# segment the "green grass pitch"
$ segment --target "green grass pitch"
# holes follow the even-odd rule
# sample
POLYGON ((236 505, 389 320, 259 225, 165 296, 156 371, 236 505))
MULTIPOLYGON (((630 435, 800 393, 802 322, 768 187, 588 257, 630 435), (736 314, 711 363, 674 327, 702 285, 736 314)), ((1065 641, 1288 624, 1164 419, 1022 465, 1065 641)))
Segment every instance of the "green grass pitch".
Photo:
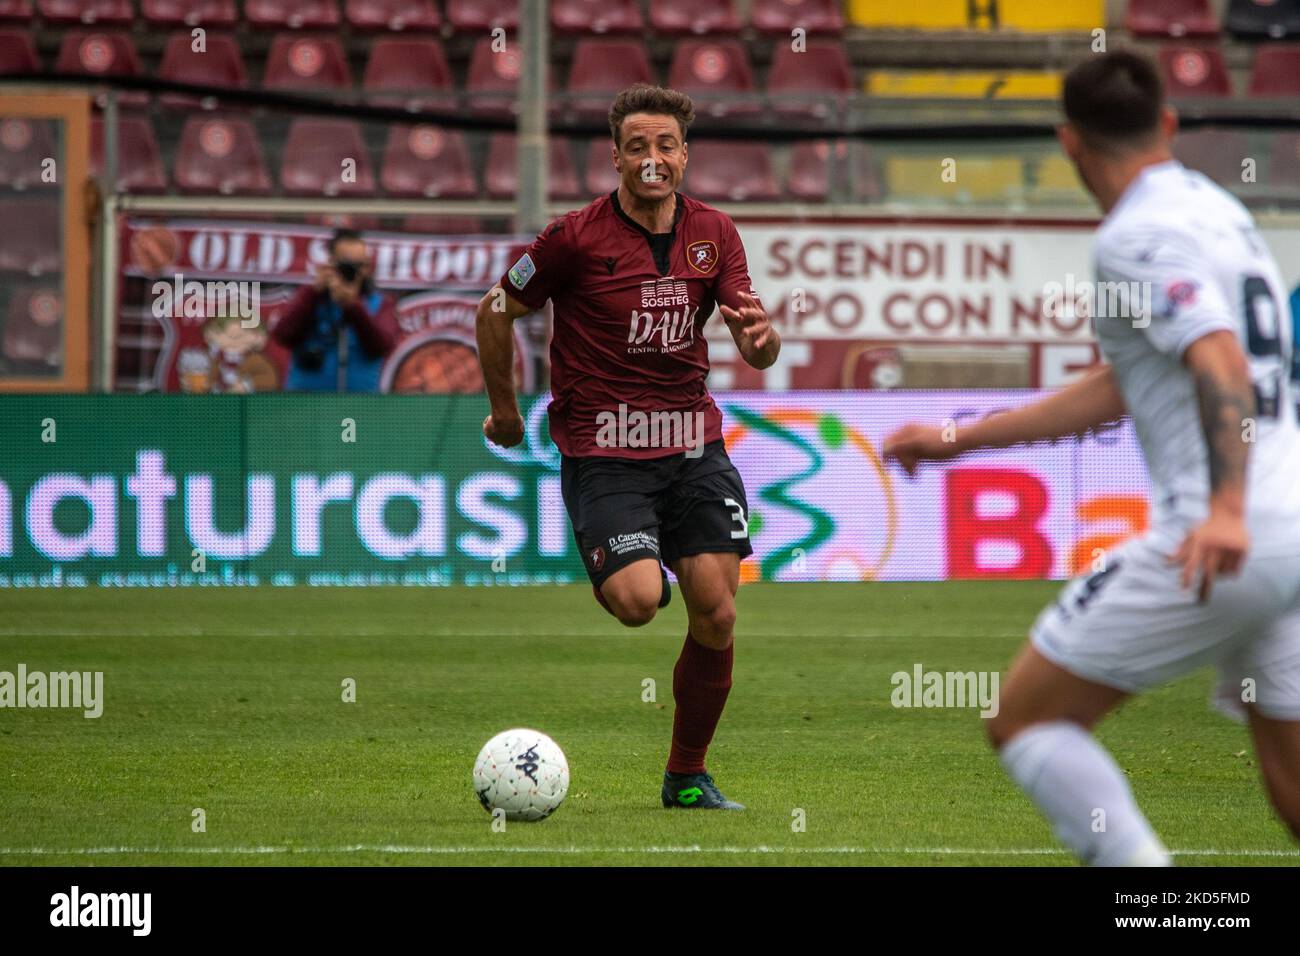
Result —
MULTIPOLYGON (((0 596, 0 670, 103 670, 105 711, 97 721, 70 710, 0 710, 0 865, 53 864, 645 864, 1068 865, 1073 863, 988 749, 976 710, 892 708, 890 675, 919 663, 929 670, 1004 670, 1040 607, 1056 592, 1055 583, 956 582, 932 584, 749 585, 740 590, 734 687, 709 762, 726 793, 750 806, 741 814, 665 811, 658 798, 672 721, 671 673, 686 626, 680 596, 646 629, 623 630, 580 587, 439 589, 252 589, 159 591, 9 591, 0 596), (534 727, 552 735, 569 756, 570 796, 552 818, 537 824, 512 823, 497 833, 473 794, 469 770, 487 738, 513 725, 534 727), (356 703, 342 702, 343 679, 356 680, 356 703), (657 683, 657 702, 643 702, 644 679, 657 683), (203 808, 207 832, 192 830, 193 809, 203 808), (796 809, 804 811, 806 831, 792 830, 796 809)), ((1127 704, 1100 729, 1161 836, 1185 864, 1296 864, 1300 858, 1266 803, 1245 729, 1209 711, 1207 670, 1127 704)))

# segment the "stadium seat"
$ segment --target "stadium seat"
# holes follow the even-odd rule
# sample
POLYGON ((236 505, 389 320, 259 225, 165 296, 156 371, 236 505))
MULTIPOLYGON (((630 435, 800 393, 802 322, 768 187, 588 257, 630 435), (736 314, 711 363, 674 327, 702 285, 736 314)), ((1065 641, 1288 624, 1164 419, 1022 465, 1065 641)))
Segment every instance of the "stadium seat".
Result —
POLYGON ((256 133, 248 119, 235 116, 200 116, 190 116, 184 125, 177 150, 173 176, 179 191, 190 194, 265 195, 271 193, 271 186, 256 133))
POLYGON ((31 21, 33 14, 32 0, 0 0, 0 20, 12 20, 26 23, 31 21))
POLYGON ((381 169, 381 186, 388 195, 398 197, 460 199, 477 198, 479 192, 463 136, 459 131, 443 129, 435 126, 395 124, 390 129, 381 169))
MULTIPOLYGON (((118 118, 118 134, 117 191, 131 193, 159 193, 165 191, 167 184, 165 171, 162 166, 158 144, 151 124, 147 117, 135 115, 125 115, 118 118)), ((91 173, 97 177, 102 174, 104 163, 105 135, 103 118, 96 116, 91 119, 91 173)))
POLYGON ((474 217, 458 216, 425 215, 407 217, 402 222, 403 231, 416 234, 435 235, 465 235, 482 234, 484 230, 482 221, 474 217))
POLYGON ((1061 154, 1052 154, 1042 159, 1035 167, 1033 186, 1030 191, 1030 201, 1041 204, 1076 205, 1089 202, 1090 198, 1083 186, 1072 163, 1061 154))
POLYGON ((1242 186, 1243 161, 1251 155, 1244 136, 1240 133, 1232 130, 1203 129, 1181 133, 1175 138, 1173 149, 1175 157, 1186 166, 1199 171, 1226 188, 1238 188, 1242 186))
POLYGON ((245 0, 244 5, 245 18, 252 27, 286 27, 292 29, 315 29, 336 27, 340 21, 339 11, 335 0, 245 0))
POLYGON ((756 102, 734 102, 733 97, 753 94, 755 87, 749 59, 744 46, 736 39, 711 40, 689 39, 679 42, 675 48, 670 68, 668 86, 692 95, 699 112, 719 117, 758 113, 762 110, 756 102))
POLYGON ((1151 37, 1214 37, 1220 33, 1219 25, 1210 6, 1209 0, 1129 0, 1125 23, 1126 28, 1136 36, 1151 37))
POLYGON ((963 153, 957 162, 955 181, 945 182, 942 174, 944 157, 939 155, 925 156, 896 155, 884 158, 884 170, 888 199, 893 200, 951 203, 1000 203, 1022 199, 1025 193, 1022 161, 1015 156, 968 156, 963 153))
POLYGON ((345 19, 358 30, 435 31, 441 28, 442 18, 435 0, 346 0, 345 19))
POLYGON ((287 194, 299 196, 372 196, 376 188, 371 162, 358 123, 350 120, 316 119, 299 118, 291 123, 284 145, 280 175, 281 185, 287 194), (343 182, 343 175, 348 159, 355 163, 355 181, 343 182))
POLYGON ((467 33, 481 33, 499 27, 511 32, 518 28, 518 0, 447 0, 447 20, 457 31, 467 33))
POLYGON ((1216 47, 1186 47, 1171 46, 1161 48, 1157 54, 1169 97, 1225 97, 1230 95, 1229 77, 1222 52, 1216 47))
MULTIPOLYGON (((485 179, 486 190, 491 199, 513 199, 517 194, 518 187, 517 168, 517 139, 514 133, 495 133, 490 137, 485 179)), ((559 137, 551 137, 549 141, 549 175, 548 196, 553 200, 577 199, 581 194, 567 141, 559 137)))
POLYGON ((197 26, 232 27, 238 22, 238 12, 234 0, 141 0, 141 13, 145 21, 153 26, 197 26))
POLYGON ((1273 138, 1273 147, 1267 176, 1265 181, 1269 187, 1289 190, 1294 193, 1300 191, 1300 133, 1276 133, 1273 138))
POLYGON ((279 34, 273 40, 267 56, 265 73, 262 85, 266 89, 308 92, 327 90, 346 90, 352 87, 352 77, 349 65, 338 39, 328 36, 310 37, 291 34, 279 34))
MULTIPOLYGON (((179 32, 172 35, 165 46, 159 69, 159 79, 181 83, 230 89, 242 89, 247 87, 245 71, 239 48, 233 37, 214 34, 207 34, 204 53, 194 52, 190 32, 179 32)), ((160 98, 163 103, 172 106, 192 106, 203 102, 197 98, 181 94, 163 94, 160 98)))
POLYGON ((5 225, 0 231, 0 271, 17 272, 39 275, 57 272, 61 267, 60 233, 61 229, 60 206, 58 199, 51 198, 39 201, 23 199, 0 199, 0 222, 5 225))
POLYGON ((1300 33, 1300 0, 1230 0, 1224 20, 1227 30, 1235 36, 1248 39, 1271 38, 1275 39, 1300 33))
POLYGON ((115 26, 129 25, 133 21, 134 15, 130 0, 38 0, 38 10, 48 23, 55 24, 75 24, 115 26))
MULTIPOLYGON (((468 70, 466 88, 469 111, 480 116, 499 118, 508 118, 515 115, 518 77, 522 68, 522 53, 517 43, 511 43, 502 52, 493 52, 491 38, 484 37, 477 42, 473 50, 468 70)), ((553 63, 548 65, 548 89, 556 89, 553 63)), ((556 112, 556 103, 552 98, 550 112, 556 112)))
POLYGON ((852 68, 842 44, 834 40, 818 41, 809 41, 805 52, 794 52, 787 43, 776 43, 767 89, 776 113, 793 116, 807 116, 823 119, 840 115, 854 86, 852 68))
POLYGON ((413 110, 427 109, 456 110, 457 102, 452 75, 441 43, 438 39, 399 37, 380 37, 373 43, 363 78, 362 88, 371 94, 367 99, 376 104, 401 106, 413 110))
POLYGON ((3 340, 0 349, 5 359, 14 362, 37 362, 56 366, 61 355, 63 307, 58 288, 45 285, 21 284, 15 287, 10 298, 4 324, 3 340))
POLYGON ((794 28, 803 28, 808 34, 825 33, 841 33, 844 23, 840 10, 840 0, 754 0, 750 16, 752 25, 761 32, 789 37, 794 28))
POLYGON ((651 23, 658 33, 672 35, 736 34, 741 30, 741 23, 734 10, 732 0, 655 0, 649 6, 651 23))
POLYGON ((640 32, 644 25, 637 0, 550 0, 550 18, 553 29, 559 33, 594 33, 598 34, 640 32))
POLYGON ((620 186, 621 178, 613 166, 611 154, 611 140, 607 137, 600 137, 590 142, 586 151, 584 165, 583 184, 585 192, 592 197, 608 194, 620 186))
POLYGON ((0 75, 37 72, 42 67, 31 37, 27 33, 15 30, 2 30, 0 34, 0 75))
POLYGON ((1040 0, 997 0, 998 24, 1000 28, 1030 32, 1056 32, 1075 31, 1086 32, 1107 26, 1105 0, 1054 0, 1050 3, 1045 3, 1040 0))
POLYGON ((1256 53, 1251 75, 1249 92, 1251 96, 1268 97, 1295 96, 1300 93, 1300 44, 1277 44, 1261 46, 1256 53))
POLYGON ((789 198, 806 202, 825 202, 830 194, 832 178, 840 182, 847 181, 847 168, 848 146, 844 141, 835 142, 833 154, 831 144, 825 141, 808 141, 796 144, 791 151, 789 170, 787 174, 785 192, 789 198), (835 167, 831 163, 832 154, 835 160, 835 167))
POLYGON ((971 28, 969 0, 888 0, 847 0, 848 19, 852 25, 874 29, 956 30, 971 28))
POLYGON ((770 148, 764 143, 699 141, 690 148, 688 165, 683 189, 687 194, 708 201, 718 200, 739 201, 775 201, 781 195, 772 169, 770 148))
POLYGON ((140 62, 133 42, 128 34, 78 31, 70 31, 63 36, 55 66, 55 72, 91 76, 137 76, 141 74, 140 62))
POLYGON ((653 83, 654 76, 644 45, 638 40, 598 39, 580 39, 575 44, 567 90, 570 106, 583 118, 595 120, 605 117, 615 93, 638 82, 653 83))
POLYGON ((45 119, 8 118, 0 120, 0 189, 19 191, 30 189, 56 189, 59 184, 44 182, 42 178, 45 158, 57 157, 54 121, 45 119))

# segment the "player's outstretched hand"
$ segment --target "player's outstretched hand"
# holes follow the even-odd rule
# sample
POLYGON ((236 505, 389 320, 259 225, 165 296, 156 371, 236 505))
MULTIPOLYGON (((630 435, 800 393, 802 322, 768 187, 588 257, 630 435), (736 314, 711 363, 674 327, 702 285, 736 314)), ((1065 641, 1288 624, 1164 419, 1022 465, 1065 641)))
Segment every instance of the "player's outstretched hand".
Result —
POLYGON ((1239 573, 1249 548, 1249 538, 1242 518, 1212 512, 1209 518, 1189 532, 1174 555, 1169 559, 1171 564, 1182 565, 1181 583, 1184 588, 1191 588, 1199 576, 1198 599, 1201 604, 1207 602, 1215 578, 1219 575, 1231 576, 1239 573))
POLYGON ((909 477, 913 477, 920 462, 930 460, 946 460, 957 456, 960 451, 955 441, 945 441, 943 430, 936 426, 928 426, 917 424, 908 424, 895 431, 886 441, 883 448, 884 459, 897 461, 909 477))
POLYGON ((722 304, 718 307, 724 319, 733 330, 739 344, 745 342, 752 353, 762 351, 772 339, 774 331, 770 321, 761 303, 753 297, 743 292, 739 294, 743 304, 738 310, 722 304))
POLYGON ((521 416, 516 413, 512 415, 498 415, 494 413, 487 416, 482 424, 483 432, 488 440, 502 447, 512 447, 521 443, 523 439, 523 422, 521 416))

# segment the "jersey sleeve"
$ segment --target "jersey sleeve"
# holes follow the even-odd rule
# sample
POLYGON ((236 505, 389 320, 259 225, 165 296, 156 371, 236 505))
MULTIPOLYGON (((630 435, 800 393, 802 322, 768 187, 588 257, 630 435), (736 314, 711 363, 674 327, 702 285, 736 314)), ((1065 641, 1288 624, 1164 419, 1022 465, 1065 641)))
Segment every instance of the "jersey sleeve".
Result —
POLYGON ((528 247, 509 269, 499 278, 499 284, 509 297, 532 310, 539 309, 565 287, 574 263, 574 241, 572 224, 564 217, 551 223, 528 247))
POLYGON ((723 239, 722 259, 719 274, 715 284, 715 298, 718 303, 736 309, 740 308, 743 304, 739 293, 746 293, 757 299, 749 273, 744 247, 736 227, 730 218, 726 218, 723 239))
POLYGON ((1188 347, 1198 339, 1213 332, 1224 330, 1236 333, 1238 326, 1233 309, 1212 277, 1206 255, 1193 237, 1167 231, 1130 234, 1109 239, 1097 252, 1098 279, 1102 282, 1127 283, 1129 292, 1121 300, 1140 304, 1126 315, 1098 320, 1132 322, 1160 352, 1181 357, 1188 347))

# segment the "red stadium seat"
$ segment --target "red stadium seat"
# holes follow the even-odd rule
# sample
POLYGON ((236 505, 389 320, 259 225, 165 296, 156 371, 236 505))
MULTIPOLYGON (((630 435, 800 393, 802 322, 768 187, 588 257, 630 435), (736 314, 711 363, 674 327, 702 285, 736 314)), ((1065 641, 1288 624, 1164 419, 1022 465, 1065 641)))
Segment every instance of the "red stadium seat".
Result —
POLYGON ((38 8, 42 16, 51 24, 76 24, 116 26, 128 25, 133 21, 134 15, 130 0, 38 0, 38 8))
POLYGON ((774 201, 779 198, 779 190, 772 168, 770 149, 764 143, 697 141, 690 149, 684 189, 687 194, 706 200, 755 201, 774 201))
POLYGON ((854 86, 852 68, 843 46, 838 40, 809 41, 804 52, 794 52, 788 44, 778 43, 775 48, 768 84, 768 92, 778 113, 809 116, 823 119, 840 115, 854 86), (787 95, 792 98, 783 102, 781 97, 787 95))
POLYGON ((372 196, 376 188, 372 167, 359 125, 352 120, 312 119, 295 119, 290 126, 283 151, 280 178, 281 184, 287 194, 302 196, 372 196), (345 183, 343 175, 348 159, 355 164, 355 181, 345 183))
POLYGON ((428 215, 407 217, 403 220, 402 229, 406 232, 418 234, 447 235, 473 235, 485 232, 482 221, 474 217, 428 215))
POLYGON ((840 33, 844 27, 840 0, 754 0, 751 15, 751 23, 759 31, 770 34, 781 34, 788 38, 794 28, 802 28, 810 34, 819 33, 840 33))
POLYGON ((176 185, 182 192, 191 194, 264 195, 271 193, 271 186, 256 133, 247 118, 231 116, 190 116, 183 127, 173 172, 176 185))
MULTIPOLYGON (((181 32, 172 35, 166 44, 159 69, 159 78, 173 82, 232 89, 242 89, 248 86, 239 47, 231 36, 207 34, 204 53, 194 52, 190 32, 181 32)), ((173 106, 195 105, 201 102, 197 98, 179 94, 162 94, 162 103, 173 106)))
POLYGON ((655 0, 650 6, 651 22, 657 32, 676 35, 731 34, 739 32, 742 24, 734 12, 732 0, 655 0))
POLYGON ((1159 49, 1158 59, 1170 97, 1225 97, 1230 95, 1229 79, 1223 55, 1217 47, 1188 47, 1170 46, 1159 49))
POLYGON ((397 37, 384 37, 375 40, 367 63, 362 86, 369 93, 394 93, 402 95, 370 95, 370 101, 384 105, 397 105, 412 109, 430 109, 455 110, 457 105, 453 79, 440 40, 397 37))
MULTIPOLYGON (((146 117, 132 115, 118 117, 118 156, 116 189, 120 192, 137 193, 157 193, 165 191, 167 183, 156 138, 151 123, 146 117)), ((103 172, 105 143, 104 120, 93 116, 91 128, 91 169, 93 175, 98 176, 103 172)))
POLYGON ((291 29, 334 28, 341 22, 336 0, 245 0, 244 5, 245 16, 249 24, 256 27, 287 27, 291 29))
POLYGON ((346 90, 352 87, 352 77, 349 65, 338 39, 327 36, 302 36, 291 34, 280 34, 273 39, 267 58, 263 87, 267 89, 308 92, 324 90, 346 90))
POLYGON ((14 30, 2 30, 0 34, 0 75, 39 72, 41 65, 33 41, 27 33, 14 30))
POLYGON ((1274 139, 1270 164, 1266 181, 1268 186, 1296 191, 1300 190, 1300 133, 1276 133, 1274 139))
MULTIPOLYGON (((495 133, 490 137, 485 183, 489 198, 504 199, 516 197, 518 189, 517 168, 517 139, 514 133, 495 133)), ((549 141, 549 181, 548 194, 551 199, 560 200, 579 198, 581 192, 566 141, 559 137, 551 137, 549 141)))
POLYGON ((150 25, 161 26, 198 26, 227 27, 234 26, 238 20, 238 12, 234 0, 141 0, 141 14, 150 25))
POLYGON ((843 141, 835 143, 833 148, 825 141, 799 143, 793 148, 786 185, 786 194, 793 199, 806 202, 822 202, 832 198, 836 194, 847 195, 855 201, 868 202, 880 200, 882 192, 873 154, 867 144, 855 143, 851 149, 843 141))
POLYGON ((700 112, 718 117, 757 113, 761 110, 757 103, 737 103, 732 98, 738 95, 752 94, 755 88, 751 66, 744 46, 735 39, 715 40, 688 39, 677 43, 670 68, 668 86, 692 95, 700 112))
POLYGON ((427 125, 414 126, 400 124, 391 126, 381 169, 381 185, 389 196, 420 198, 468 199, 478 197, 478 188, 463 136, 460 132, 427 125))
POLYGON ((13 362, 36 362, 57 366, 61 356, 63 307, 58 288, 43 285, 21 284, 14 289, 10 299, 4 324, 4 332, 0 352, 7 359, 13 362))
POLYGON ((32 0, 0 0, 0 20, 12 20, 29 23, 33 15, 32 0))
POLYGON ((1249 91, 1251 96, 1270 97, 1294 96, 1300 93, 1300 44, 1278 44, 1262 46, 1257 51, 1252 71, 1249 91))
POLYGON ((1179 134, 1174 141, 1173 150, 1175 157, 1187 167, 1200 171, 1217 183, 1228 188, 1240 187, 1242 183, 1243 160, 1250 156, 1245 137, 1241 133, 1230 130, 1196 130, 1179 134))
POLYGON ((42 175, 45 159, 56 157, 55 147, 56 139, 53 121, 44 119, 9 118, 0 120, 0 188, 18 191, 29 189, 57 189, 58 183, 44 183, 42 175))
POLYGON ((1126 28, 1135 35, 1149 37, 1214 37, 1220 33, 1219 25, 1208 0, 1130 0, 1125 21, 1126 28))
MULTIPOLYGON (((493 52, 491 38, 483 37, 474 46, 469 66, 466 87, 469 111, 473 114, 489 117, 507 118, 515 116, 517 80, 522 68, 522 54, 518 43, 511 41, 502 52, 493 52)), ((553 64, 548 64, 548 89, 556 89, 553 64)), ((549 111, 554 113, 557 107, 553 99, 549 111)))
POLYGON ((51 198, 38 201, 19 199, 0 199, 0 222, 5 225, 0 231, 0 271, 21 272, 38 275, 56 272, 61 269, 60 231, 61 227, 59 199, 51 198))
POLYGON ((511 32, 518 28, 518 0, 447 0, 447 20, 458 31, 466 33, 481 33, 499 27, 511 32))
POLYGON ((586 193, 593 197, 608 194, 619 187, 621 179, 618 172, 613 168, 611 152, 612 142, 608 137, 601 137, 590 142, 585 156, 583 184, 586 193))
POLYGON ((579 39, 575 45, 567 90, 570 104, 581 117, 595 120, 605 116, 616 93, 636 83, 653 83, 654 77, 644 45, 638 40, 592 39, 579 39))
POLYGON ((637 0, 550 0, 550 16, 552 27, 559 33, 617 33, 640 32, 644 25, 637 0))
POLYGON ((1300 0, 1230 0, 1224 19, 1225 26, 1234 36, 1251 39, 1268 38, 1276 39, 1300 33, 1300 0))
POLYGON ((442 18, 435 0, 346 0, 345 15, 347 20, 354 28, 362 30, 374 30, 385 29, 395 31, 409 30, 416 31, 436 31, 441 27, 442 18))
POLYGON ((55 72, 91 76, 137 76, 141 74, 140 62, 131 38, 127 34, 78 31, 69 31, 63 37, 55 67, 55 72))

